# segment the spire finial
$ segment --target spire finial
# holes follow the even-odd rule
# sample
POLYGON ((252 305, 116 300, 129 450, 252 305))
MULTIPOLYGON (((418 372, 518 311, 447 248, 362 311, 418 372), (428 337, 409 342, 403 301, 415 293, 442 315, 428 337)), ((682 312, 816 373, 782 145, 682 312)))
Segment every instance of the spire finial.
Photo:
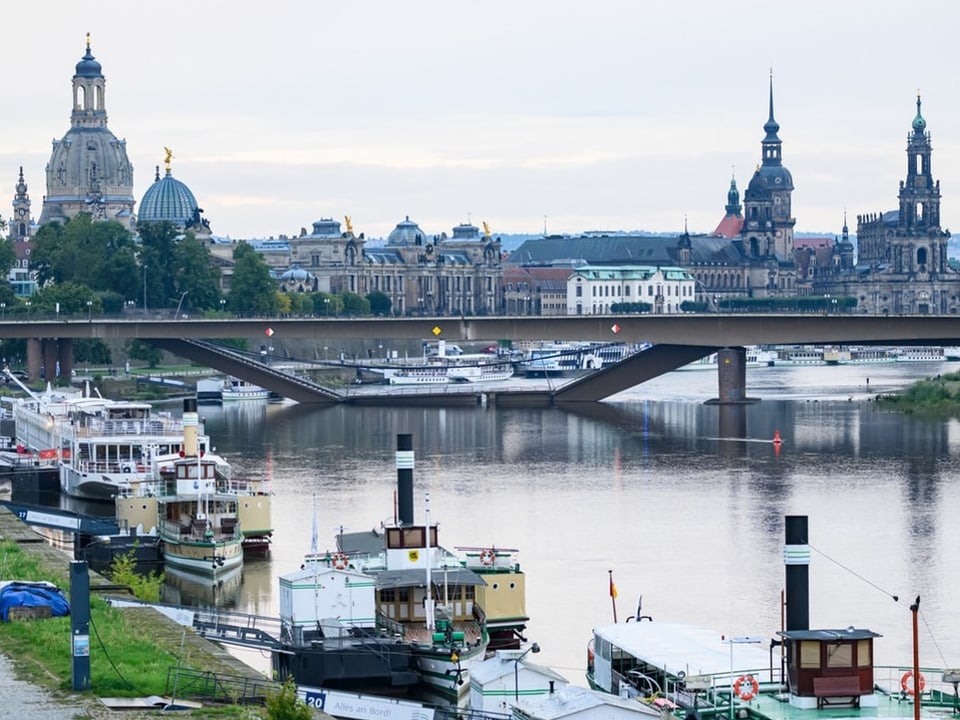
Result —
POLYGON ((86 46, 87 52, 90 52, 91 48, 91 36, 90 32, 86 32, 86 46))

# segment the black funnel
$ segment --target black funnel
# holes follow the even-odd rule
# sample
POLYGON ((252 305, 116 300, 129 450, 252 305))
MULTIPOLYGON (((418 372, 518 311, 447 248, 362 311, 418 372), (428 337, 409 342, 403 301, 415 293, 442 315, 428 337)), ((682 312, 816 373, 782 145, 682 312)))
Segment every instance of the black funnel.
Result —
POLYGON ((412 526, 414 521, 413 475, 414 469, 414 455, 412 441, 412 434, 397 434, 396 459, 398 490, 398 521, 401 526, 412 526))
POLYGON ((808 516, 787 516, 785 526, 785 546, 784 551, 786 598, 786 631, 809 630, 809 573, 810 551, 808 543, 808 516))

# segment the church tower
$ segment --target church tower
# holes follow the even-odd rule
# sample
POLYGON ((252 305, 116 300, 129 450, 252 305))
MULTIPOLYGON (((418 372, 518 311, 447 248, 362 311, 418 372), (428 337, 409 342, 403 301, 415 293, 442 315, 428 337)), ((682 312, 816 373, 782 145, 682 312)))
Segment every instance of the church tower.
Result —
POLYGON ((21 165, 13 202, 13 212, 9 227, 9 236, 11 240, 23 242, 30 239, 32 235, 31 222, 31 204, 23 174, 23 169, 21 165))
POLYGON ((132 230, 134 226, 133 168, 127 156, 125 140, 120 140, 108 129, 105 96, 106 81, 99 62, 93 57, 88 33, 85 53, 76 67, 72 82, 72 100, 71 127, 60 141, 54 140, 52 154, 46 169, 46 192, 39 224, 55 221, 63 222, 81 213, 88 213, 95 219, 115 220, 132 230))
POLYGON ((752 259, 770 259, 789 263, 793 263, 793 237, 795 220, 792 216, 791 200, 794 187, 791 173, 782 165, 782 142, 778 135, 780 127, 774 116, 773 84, 771 72, 769 95, 769 117, 764 126, 765 136, 762 142, 762 160, 751 179, 744 196, 744 223, 742 232, 746 254, 752 259))

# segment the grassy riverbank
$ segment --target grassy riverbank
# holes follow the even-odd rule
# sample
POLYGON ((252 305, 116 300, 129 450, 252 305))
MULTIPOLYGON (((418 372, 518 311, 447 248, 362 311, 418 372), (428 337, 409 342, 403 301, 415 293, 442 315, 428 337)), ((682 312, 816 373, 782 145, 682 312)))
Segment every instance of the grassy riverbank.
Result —
MULTIPOLYGON (((96 697, 122 697, 169 696, 168 671, 176 666, 201 672, 208 671, 236 676, 240 663, 188 629, 184 630, 149 608, 119 610, 94 595, 91 599, 90 652, 91 690, 81 694, 72 694, 71 665, 71 633, 69 617, 0 623, 0 650, 12 660, 18 677, 50 691, 53 696, 74 704, 81 702, 92 711, 88 717, 99 717, 101 709, 96 697)), ((5 538, 0 543, 0 579, 45 580, 69 588, 66 557, 43 543, 23 544, 5 538)), ((191 711, 188 716, 196 718, 262 718, 262 709, 227 706, 191 711)), ((151 717, 155 714, 138 712, 134 714, 124 713, 127 718, 151 717)), ((251 678, 259 677, 251 668, 248 674, 251 678)))
POLYGON ((881 408, 897 410, 904 413, 940 417, 960 417, 960 372, 952 372, 918 381, 899 394, 878 395, 876 401, 881 408))

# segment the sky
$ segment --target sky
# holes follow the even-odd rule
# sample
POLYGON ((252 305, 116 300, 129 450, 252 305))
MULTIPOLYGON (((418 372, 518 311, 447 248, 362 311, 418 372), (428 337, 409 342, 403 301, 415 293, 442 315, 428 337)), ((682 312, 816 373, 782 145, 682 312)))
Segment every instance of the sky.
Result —
POLYGON ((858 214, 896 209, 899 183, 906 176, 906 142, 919 90, 933 146, 933 175, 942 182, 941 224, 960 226, 960 101, 955 44, 960 8, 956 0, 928 0, 916 8, 889 0, 794 1, 501 0, 193 1, 80 3, 51 0, 16 4, 5 13, 4 49, 10 65, 0 128, 0 215, 9 217, 19 166, 23 166, 36 218, 40 213, 51 143, 69 130, 72 76, 91 32, 93 53, 104 69, 109 128, 127 143, 138 203, 170 146, 173 174, 191 188, 216 234, 237 239, 294 236, 320 218, 351 219, 355 232, 381 238, 408 215, 428 234, 448 233, 459 223, 488 224, 493 234, 626 230, 711 232, 722 218, 731 175, 743 193, 760 158, 771 71, 784 160, 794 179, 793 209, 797 232, 840 234, 845 211, 853 233, 858 214))

